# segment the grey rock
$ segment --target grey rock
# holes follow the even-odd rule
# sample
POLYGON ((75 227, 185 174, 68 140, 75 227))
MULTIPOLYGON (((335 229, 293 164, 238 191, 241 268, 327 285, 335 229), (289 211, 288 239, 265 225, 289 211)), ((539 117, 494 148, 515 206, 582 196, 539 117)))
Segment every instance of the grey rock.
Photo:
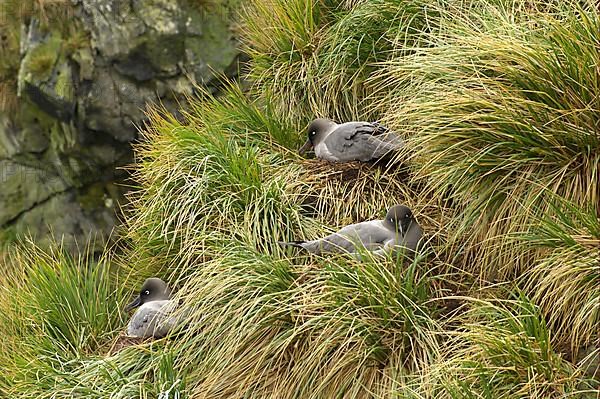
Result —
POLYGON ((19 152, 38 153, 42 153, 48 149, 50 142, 48 137, 44 133, 40 131, 39 127, 34 124, 29 126, 25 126, 22 130, 18 131, 19 137, 19 152))
POLYGON ((83 245, 88 242, 95 242, 97 250, 101 250, 103 243, 110 234, 116 222, 115 202, 108 194, 103 195, 93 194, 101 203, 90 206, 81 200, 82 196, 77 190, 71 189, 52 196, 46 201, 24 213, 19 218, 13 225, 13 231, 20 235, 27 234, 33 236, 41 245, 50 244, 51 240, 63 241, 66 246, 76 249, 76 245, 83 245))
POLYGON ((10 119, 6 115, 0 114, 0 158, 8 158, 18 153, 20 148, 20 144, 18 138, 20 134, 18 129, 15 129, 14 125, 10 119))
POLYGON ((0 226, 17 218, 25 211, 33 208, 37 205, 42 203, 55 194, 63 191, 68 187, 65 181, 47 169, 43 169, 46 165, 39 165, 35 166, 22 164, 7 160, 0 160, 0 205, 0 226))
POLYGON ((145 33, 146 27, 141 19, 133 13, 130 2, 109 0, 83 0, 81 3, 83 7, 85 20, 84 24, 91 34, 91 45, 98 51, 101 56, 111 59, 117 59, 130 53, 135 46, 137 39, 145 33))
POLYGON ((185 26, 183 10, 178 3, 171 0, 133 0, 133 10, 143 21, 147 28, 155 31, 160 34, 171 36, 172 35, 178 35, 184 33, 185 26))
MULTIPOLYGON (((135 137, 136 132, 135 126, 131 125, 127 126, 124 121, 121 107, 122 103, 120 95, 124 95, 124 90, 123 86, 117 87, 117 83, 123 83, 122 81, 114 71, 108 71, 104 69, 97 69, 94 80, 89 91, 85 96, 81 108, 85 110, 85 114, 82 121, 83 125, 88 129, 95 132, 102 132, 111 136, 117 140, 126 143, 132 141, 135 137)), ((132 85, 127 87, 133 92, 137 92, 136 87, 132 85)))
POLYGON ((90 40, 77 47, 69 46, 60 25, 41 29, 35 18, 21 28, 21 63, 18 77, 20 101, 19 114, 10 116, 0 113, 0 228, 9 228, 20 233, 31 232, 41 239, 47 235, 64 236, 67 241, 97 231, 104 235, 114 227, 116 203, 123 200, 123 195, 110 194, 105 182, 127 178, 121 168, 133 160, 132 142, 138 138, 137 130, 146 120, 145 110, 148 104, 159 102, 172 112, 185 105, 186 97, 194 93, 194 85, 203 83, 216 90, 216 75, 224 73, 236 75, 239 52, 228 16, 217 10, 202 10, 178 0, 72 0, 73 14, 90 40), (104 199, 113 206, 105 207, 104 199))
POLYGON ((94 61, 95 61, 90 48, 83 48, 76 52, 72 55, 73 61, 75 61, 79 68, 79 81, 92 80, 94 71, 94 61))
POLYGON ((215 78, 215 73, 222 73, 235 61, 240 52, 238 48, 238 43, 232 32, 230 27, 224 20, 224 16, 218 14, 215 16, 195 10, 189 12, 189 18, 188 25, 202 27, 200 33, 195 32, 186 38, 185 43, 185 63, 187 71, 192 73, 196 81, 201 83, 208 84, 215 78))
POLYGON ((120 121, 120 113, 117 106, 118 98, 114 82, 109 72, 103 69, 97 69, 89 89, 81 99, 79 108, 83 111, 80 114, 81 122, 89 129, 93 131, 103 131, 113 136, 121 136, 117 132, 122 129, 120 121))

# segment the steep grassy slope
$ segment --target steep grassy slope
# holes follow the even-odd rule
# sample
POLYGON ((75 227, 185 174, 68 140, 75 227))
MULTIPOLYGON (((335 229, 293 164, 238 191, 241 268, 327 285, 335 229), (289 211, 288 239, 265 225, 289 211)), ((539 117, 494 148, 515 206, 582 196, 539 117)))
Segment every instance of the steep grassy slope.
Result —
POLYGON ((600 381, 590 364, 598 360, 600 295, 600 119, 600 16, 594 4, 524 0, 466 1, 385 0, 359 1, 256 0, 246 6, 241 25, 248 49, 252 87, 245 92, 234 82, 218 98, 202 92, 182 121, 159 111, 152 112, 135 169, 140 184, 123 240, 126 256, 110 257, 77 280, 68 278, 73 263, 62 254, 43 255, 41 267, 34 256, 15 255, 12 261, 24 266, 2 276, 2 336, 0 392, 9 397, 222 398, 226 397, 279 398, 523 398, 596 397, 600 381), (344 256, 314 257, 278 247, 276 240, 313 237, 348 223, 381 216, 394 203, 409 204, 431 240, 433 250, 417 259, 368 257, 361 262, 344 256), (296 150, 304 138, 303 128, 313 116, 380 118, 405 137, 409 144, 391 165, 339 165, 298 158, 296 150), (161 340, 114 350, 124 318, 120 311, 125 293, 150 274, 165 277, 174 285, 191 322, 183 331, 161 340))

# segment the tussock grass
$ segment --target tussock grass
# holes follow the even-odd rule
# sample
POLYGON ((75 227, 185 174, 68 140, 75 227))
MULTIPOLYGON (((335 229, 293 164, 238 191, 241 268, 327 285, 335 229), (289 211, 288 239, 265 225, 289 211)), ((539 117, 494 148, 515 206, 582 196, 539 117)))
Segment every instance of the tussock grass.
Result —
POLYGON ((407 268, 400 264, 388 263, 388 268, 382 269, 379 264, 359 265, 349 259, 319 260, 317 264, 297 264, 290 258, 274 258, 246 247, 233 245, 226 250, 221 258, 208 262, 189 276, 182 290, 190 293, 193 320, 183 339, 174 345, 180 348, 179 366, 199 373, 189 378, 188 387, 194 397, 213 397, 250 395, 260 397, 337 396, 362 397, 375 390, 386 391, 398 381, 390 376, 410 377, 410 369, 416 368, 434 352, 437 346, 434 304, 428 302, 434 294, 430 276, 415 263, 407 268), (201 362, 197 357, 198 352, 202 354, 201 362))
POLYGON ((246 50, 252 59, 252 66, 249 75, 257 92, 264 92, 270 98, 279 114, 298 124, 305 123, 314 117, 328 117, 338 120, 378 118, 382 113, 374 111, 364 100, 373 92, 366 82, 376 69, 376 64, 385 60, 390 52, 398 47, 409 48, 417 44, 425 32, 436 28, 436 7, 428 7, 429 2, 418 0, 385 0, 342 2, 297 0, 289 1, 257 1, 244 8, 242 34, 247 45, 246 50))
MULTIPOLYGON (((515 251, 509 236, 522 232, 548 209, 548 194, 555 194, 576 204, 598 204, 598 108, 597 37, 598 13, 590 10, 573 9, 560 14, 545 14, 536 20, 538 29, 531 30, 527 23, 520 24, 496 18, 494 28, 471 26, 470 21, 454 21, 459 27, 435 38, 439 43, 412 56, 389 61, 381 79, 389 84, 395 76, 400 88, 408 76, 417 76, 418 84, 411 99, 388 115, 393 126, 411 126, 416 179, 424 181, 436 196, 449 191, 460 212, 455 219, 456 238, 471 245, 468 258, 477 257, 476 263, 486 265, 485 274, 490 278, 505 278, 526 268, 531 251, 515 251)), ((395 101, 393 90, 389 96, 395 101)))
POLYGON ((78 364, 77 359, 97 352, 122 324, 118 310, 121 306, 122 291, 107 261, 95 261, 91 256, 83 255, 76 256, 70 255, 59 246, 46 251, 30 243, 10 249, 4 260, 0 277, 2 284, 0 322, 1 335, 6 338, 0 342, 0 353, 3 374, 2 389, 6 391, 9 397, 34 397, 51 388, 62 376, 70 373, 78 364))
POLYGON ((386 172, 385 166, 362 164, 357 162, 337 165, 318 160, 307 160, 302 162, 303 170, 301 179, 310 186, 308 203, 315 216, 335 226, 343 226, 357 220, 381 219, 389 207, 399 203, 411 205, 412 199, 416 193, 409 185, 405 171, 399 169, 390 174, 386 172), (364 196, 370 197, 370 201, 363 201, 364 196))
POLYGON ((570 350, 576 355, 579 348, 594 344, 600 338, 598 328, 600 321, 600 235, 600 224, 597 210, 593 208, 581 209, 563 201, 553 205, 553 215, 543 219, 539 225, 535 226, 531 235, 524 240, 526 244, 547 247, 549 252, 523 276, 524 283, 533 300, 538 304, 553 330, 557 341, 568 344, 570 350))
MULTIPOLYGON (((318 2, 299 0, 288 1, 282 0, 272 0, 243 6, 243 18, 242 33, 246 43, 252 43, 244 49, 252 59, 252 66, 249 75, 258 90, 264 90, 267 98, 276 99, 278 114, 285 115, 291 110, 299 110, 307 100, 309 93, 314 93, 313 79, 315 62, 314 50, 317 45, 317 35, 320 29, 321 10, 318 2)), ((290 119, 296 122, 307 118, 299 112, 295 115, 290 115, 290 119)))
POLYGON ((464 321, 459 329, 453 333, 446 349, 445 361, 436 364, 428 377, 433 379, 430 384, 425 385, 433 397, 450 398, 531 398, 584 397, 593 395, 593 385, 583 383, 577 370, 551 347, 551 333, 536 307, 529 299, 522 297, 505 301, 481 301, 473 302, 471 307, 462 317, 464 321))
POLYGON ((260 111, 245 98, 237 88, 232 88, 221 99, 209 98, 192 114, 186 115, 190 124, 182 125, 170 116, 152 112, 152 128, 144 134, 151 145, 141 145, 138 149, 141 166, 137 178, 149 187, 156 187, 159 191, 144 192, 142 197, 133 200, 135 204, 143 203, 144 212, 139 214, 130 228, 133 237, 140 237, 144 242, 143 248, 151 249, 155 242, 160 250, 166 245, 173 250, 174 262, 180 264, 214 254, 204 254, 208 247, 215 244, 224 245, 232 240, 247 240, 258 248, 267 249, 277 240, 290 236, 289 228, 296 225, 301 231, 314 224, 300 214, 304 184, 293 176, 300 176, 300 169, 285 158, 292 153, 276 144, 276 140, 284 141, 290 134, 289 128, 279 125, 272 115, 260 111), (265 152, 259 144, 270 143, 284 152, 280 154, 265 152), (232 103, 240 107, 231 107, 232 103))
POLYGON ((226 82, 219 96, 202 91, 177 118, 157 108, 150 110, 134 171, 140 187, 131 200, 121 250, 110 274, 95 261, 89 269, 58 254, 42 255, 39 269, 35 252, 20 256, 2 282, 6 311, 0 357, 8 366, 0 378, 0 393, 15 397, 151 397, 356 398, 528 398, 593 397, 600 383, 587 366, 597 359, 599 225, 598 220, 598 9, 582 2, 526 0, 455 1, 383 0, 371 1, 258 0, 244 6, 241 24, 250 59, 248 75, 253 85, 243 91, 236 82, 226 82), (321 257, 277 246, 277 240, 317 238, 349 223, 382 217, 388 207, 399 202, 409 206, 426 232, 432 250, 416 259, 404 256, 377 258, 363 252, 360 261, 345 255, 321 257), (390 162, 375 164, 335 164, 299 158, 296 150, 305 137, 306 122, 316 116, 381 119, 407 139, 407 147, 390 162), (125 346, 118 333, 126 324, 120 315, 121 299, 150 274, 167 278, 175 292, 185 324, 166 338, 125 346), (71 309, 32 300, 38 296, 68 299, 71 309), (112 298, 87 311, 84 306, 91 297, 112 298))

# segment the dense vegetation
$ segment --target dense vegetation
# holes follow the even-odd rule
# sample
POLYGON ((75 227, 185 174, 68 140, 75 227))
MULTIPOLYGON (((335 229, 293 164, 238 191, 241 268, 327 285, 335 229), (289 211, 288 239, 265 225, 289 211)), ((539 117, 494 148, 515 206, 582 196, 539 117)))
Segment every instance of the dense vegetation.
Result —
POLYGON ((251 59, 248 72, 249 89, 230 81, 221 96, 201 93, 181 120, 159 110, 152 111, 134 171, 141 187, 134 197, 118 251, 109 250, 100 261, 39 249, 26 243, 10 252, 0 279, 0 395, 13 398, 92 397, 104 398, 241 397, 558 398, 595 398, 600 382, 596 368, 600 343, 600 13, 594 2, 547 0, 254 0, 243 7, 240 28, 251 59), (415 259, 316 257, 277 247, 276 240, 313 237, 348 223, 381 216, 395 202, 409 205, 428 234, 433 250, 415 259), (406 150, 388 165, 330 164, 297 156, 307 122, 314 117, 381 120, 407 139, 406 150), (121 308, 129 293, 151 274, 169 279, 189 316, 188 328, 164 339, 118 349, 126 318, 121 308))

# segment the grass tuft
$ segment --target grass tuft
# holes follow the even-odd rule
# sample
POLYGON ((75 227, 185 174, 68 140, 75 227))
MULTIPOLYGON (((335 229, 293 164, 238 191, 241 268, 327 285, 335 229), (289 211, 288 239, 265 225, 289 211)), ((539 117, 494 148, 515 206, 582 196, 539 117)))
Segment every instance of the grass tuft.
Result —
POLYGON ((474 398, 478 397, 501 398, 519 398, 584 397, 591 395, 594 389, 592 381, 582 382, 579 372, 551 348, 551 333, 535 305, 524 296, 515 299, 506 301, 481 301, 473 302, 471 307, 463 316, 463 326, 453 333, 445 351, 445 360, 435 365, 427 378, 433 379, 430 386, 435 397, 450 398, 474 398))
POLYGON ((30 398, 77 397, 320 398, 590 398, 597 394, 600 225, 598 86, 599 11, 593 3, 551 0, 422 1, 418 0, 258 0, 243 6, 241 28, 249 59, 249 86, 226 81, 219 96, 199 89, 189 108, 175 116, 157 107, 150 109, 133 169, 139 188, 132 199, 117 254, 97 260, 24 247, 0 273, 0 335, 0 396, 30 398), (424 230, 431 250, 417 257, 319 256, 276 245, 278 240, 317 238, 348 224, 382 217, 389 205, 407 204, 424 230), (338 119, 380 119, 406 139, 407 145, 391 162, 337 164, 299 158, 297 153, 307 122, 317 115, 338 119), (123 337, 122 299, 133 294, 145 276, 160 275, 171 283, 182 319, 182 326, 161 340, 133 340, 123 337))
POLYGON ((7 338, 0 343, 1 362, 4 379, 1 388, 14 397, 21 394, 32 397, 52 387, 61 376, 72 372, 79 363, 77 359, 93 354, 100 350, 123 324, 119 311, 123 296, 107 260, 96 261, 89 255, 72 256, 58 246, 46 251, 29 242, 10 249, 0 277, 2 286, 1 297, 0 327, 2 336, 7 338))
POLYGON ((600 322, 600 292, 597 288, 600 284, 600 224, 597 210, 593 208, 583 209, 563 201, 552 205, 553 214, 547 216, 534 227, 530 236, 524 237, 524 245, 534 245, 548 248, 546 255, 523 276, 523 283, 534 300, 539 306, 554 331, 554 340, 568 347, 567 351, 577 355, 578 349, 588 347, 598 341, 598 326, 600 322))
MULTIPOLYGON (((597 31, 600 21, 596 11, 575 8, 562 13, 544 14, 536 19, 537 29, 531 29, 529 24, 494 18, 494 28, 473 26, 470 20, 457 20, 447 34, 433 37, 438 45, 387 62, 381 80, 403 88, 407 78, 417 81, 405 102, 388 115, 391 126, 409 126, 411 131, 410 146, 415 149, 412 163, 416 180, 424 182, 435 197, 449 194, 458 211, 453 221, 454 237, 470 246, 464 259, 478 259, 474 264, 485 265, 484 275, 491 279, 506 279, 527 268, 531 252, 518 250, 508 236, 523 232, 548 209, 550 193, 576 204, 595 204, 599 202, 598 173, 600 162, 598 124, 598 70, 589 66, 597 65, 597 31)), ((391 91, 386 101, 399 102, 395 91, 391 91)), ((400 98, 406 99, 408 94, 398 91, 400 98)))

